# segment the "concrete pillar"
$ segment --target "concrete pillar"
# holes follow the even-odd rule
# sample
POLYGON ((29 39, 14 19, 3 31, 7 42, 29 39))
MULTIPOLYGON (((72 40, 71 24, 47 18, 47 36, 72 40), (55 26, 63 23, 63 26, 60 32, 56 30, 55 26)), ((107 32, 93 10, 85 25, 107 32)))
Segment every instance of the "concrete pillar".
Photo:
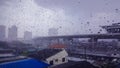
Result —
POLYGON ((94 38, 94 37, 90 39, 89 42, 97 43, 98 39, 99 38, 94 38))

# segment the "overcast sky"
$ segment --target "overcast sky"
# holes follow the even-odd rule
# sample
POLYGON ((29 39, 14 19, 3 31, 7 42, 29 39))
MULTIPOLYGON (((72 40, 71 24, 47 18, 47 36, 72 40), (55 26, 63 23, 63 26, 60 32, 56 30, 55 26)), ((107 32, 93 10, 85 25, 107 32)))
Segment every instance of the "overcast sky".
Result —
MULTIPOLYGON (((39 36, 46 36, 49 28, 58 28, 59 30, 59 35, 63 35, 82 34, 86 34, 97 33, 99 32, 101 28, 99 26, 103 25, 107 25, 120 22, 120 0, 0 0, 0 25, 6 25, 7 28, 13 26, 11 25, 16 25, 18 28, 19 33, 19 37, 23 37, 23 32, 27 30, 33 32, 33 35, 34 37, 39 36)), ((103 30, 101 33, 105 33, 103 30)))

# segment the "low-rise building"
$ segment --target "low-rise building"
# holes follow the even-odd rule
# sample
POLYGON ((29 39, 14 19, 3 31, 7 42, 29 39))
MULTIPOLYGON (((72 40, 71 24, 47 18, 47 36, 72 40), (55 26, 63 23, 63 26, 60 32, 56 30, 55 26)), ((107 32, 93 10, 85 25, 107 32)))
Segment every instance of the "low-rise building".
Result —
POLYGON ((0 49, 0 60, 7 57, 11 57, 16 56, 14 54, 14 50, 8 49, 0 49))
POLYGON ((68 53, 64 50, 66 49, 44 49, 42 50, 37 53, 29 55, 29 57, 35 58, 36 59, 41 60, 51 65, 52 66, 58 65, 64 63, 68 62, 67 57, 68 57, 68 53))

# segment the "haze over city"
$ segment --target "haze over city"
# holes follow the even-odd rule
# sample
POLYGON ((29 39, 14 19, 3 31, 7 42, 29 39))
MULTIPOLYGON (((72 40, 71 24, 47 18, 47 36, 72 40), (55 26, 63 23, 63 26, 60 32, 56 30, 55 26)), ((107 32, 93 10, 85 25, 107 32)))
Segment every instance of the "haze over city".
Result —
POLYGON ((0 0, 0 68, 120 68, 120 0, 0 0))
MULTIPOLYGON (((18 35, 19 37, 23 37, 24 33, 24 31, 30 31, 33 33, 33 37, 40 36, 47 36, 48 34, 48 29, 51 28, 57 28, 59 33, 59 35, 65 35, 82 34, 86 34, 97 33, 100 31, 101 27, 98 27, 102 25, 107 25, 120 22, 120 7, 119 0, 90 0, 92 1, 84 0, 58 0, 60 1, 56 0, 0 0, 0 25, 4 25, 8 27, 6 28, 13 26, 11 25, 16 25, 18 28, 18 35)), ((101 32, 101 33, 105 33, 103 29, 101 32)))

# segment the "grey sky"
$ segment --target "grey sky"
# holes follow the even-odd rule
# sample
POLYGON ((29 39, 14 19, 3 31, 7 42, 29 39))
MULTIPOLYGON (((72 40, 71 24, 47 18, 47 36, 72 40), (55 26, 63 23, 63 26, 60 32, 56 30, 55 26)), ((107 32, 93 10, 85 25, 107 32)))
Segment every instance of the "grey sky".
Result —
MULTIPOLYGON (((108 24, 120 22, 120 0, 0 0, 0 23, 1 25, 5 25, 8 27, 10 27, 12 25, 17 25, 19 29, 19 37, 22 37, 25 30, 32 31, 34 36, 46 36, 49 28, 56 27, 54 28, 59 28, 59 35, 65 35, 78 34, 82 34, 95 33, 99 32, 100 28, 99 26, 102 25, 108 25, 108 24), (88 23, 89 21, 89 25, 88 23)), ((104 33, 104 32, 105 31, 101 32, 104 33)))

